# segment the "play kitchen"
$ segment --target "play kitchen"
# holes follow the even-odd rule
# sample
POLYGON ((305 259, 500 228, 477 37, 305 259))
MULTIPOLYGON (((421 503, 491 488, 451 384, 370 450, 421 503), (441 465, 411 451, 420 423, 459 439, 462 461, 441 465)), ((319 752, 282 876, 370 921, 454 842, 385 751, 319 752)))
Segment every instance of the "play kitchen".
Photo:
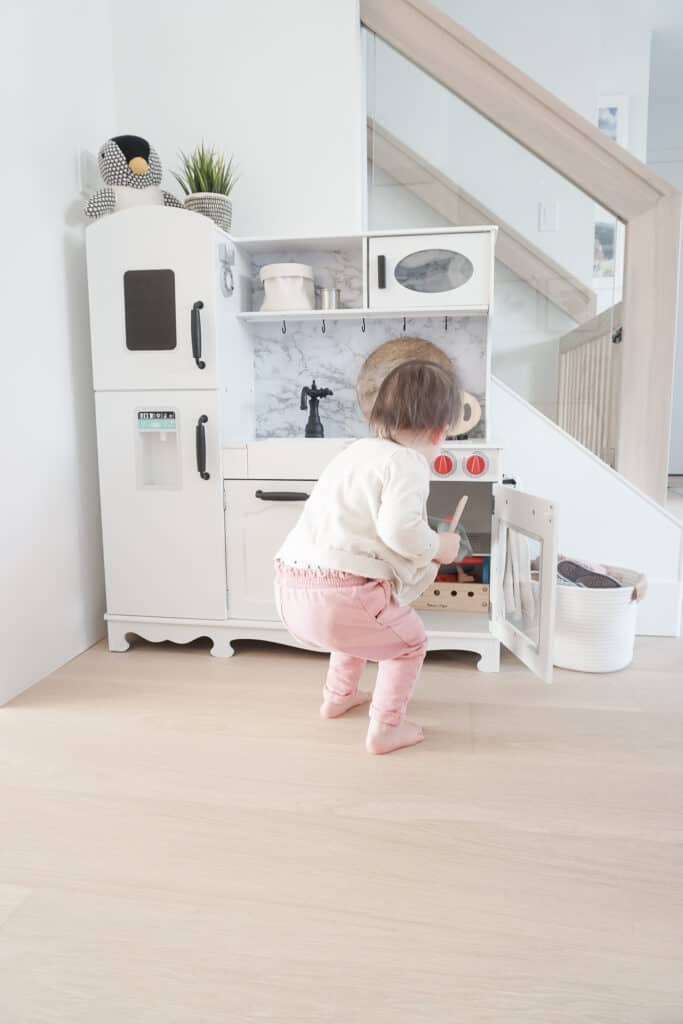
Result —
POLYGON ((381 379, 398 360, 427 357, 454 363, 464 392, 463 413, 433 464, 428 513, 436 529, 452 529, 456 515, 467 546, 457 565, 442 566, 434 584, 415 602, 427 628, 430 648, 475 651, 481 671, 497 671, 501 641, 545 680, 551 677, 558 519, 551 503, 503 484, 502 452, 487 432, 495 227, 486 227, 298 239, 231 238, 206 218, 185 211, 151 207, 125 211, 98 221, 86 232, 110 649, 126 650, 129 635, 183 643, 204 635, 212 639, 214 655, 231 655, 233 640, 252 638, 297 645, 278 620, 273 598, 273 557, 326 464, 340 448, 368 433, 366 416, 381 379))

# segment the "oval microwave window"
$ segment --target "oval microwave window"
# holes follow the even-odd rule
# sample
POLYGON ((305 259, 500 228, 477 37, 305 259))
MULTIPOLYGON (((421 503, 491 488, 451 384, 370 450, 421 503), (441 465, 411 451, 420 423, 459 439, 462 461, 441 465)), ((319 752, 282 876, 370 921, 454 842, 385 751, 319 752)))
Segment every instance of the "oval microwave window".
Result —
POLYGON ((474 267, 471 261, 461 253, 440 249, 429 249, 411 253, 402 259, 395 268, 394 275, 399 284, 412 291, 426 293, 437 293, 450 291, 463 285, 473 276, 474 267))

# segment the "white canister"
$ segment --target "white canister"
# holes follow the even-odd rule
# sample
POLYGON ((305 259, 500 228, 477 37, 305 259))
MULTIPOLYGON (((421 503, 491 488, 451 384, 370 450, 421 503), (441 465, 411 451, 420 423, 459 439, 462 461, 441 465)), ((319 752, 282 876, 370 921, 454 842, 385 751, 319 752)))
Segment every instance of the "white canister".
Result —
POLYGON ((265 296, 261 307, 262 311, 286 311, 311 310, 315 308, 315 294, 313 268, 307 265, 294 263, 267 264, 261 268, 260 277, 264 287, 265 296))

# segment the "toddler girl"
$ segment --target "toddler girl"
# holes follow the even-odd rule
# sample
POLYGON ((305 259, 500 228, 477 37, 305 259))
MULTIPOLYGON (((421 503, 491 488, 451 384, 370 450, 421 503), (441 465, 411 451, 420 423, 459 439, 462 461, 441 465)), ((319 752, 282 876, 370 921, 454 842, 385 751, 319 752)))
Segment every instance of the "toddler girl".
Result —
POLYGON ((405 719, 405 711, 426 653, 426 636, 422 621, 410 603, 434 580, 439 564, 454 562, 460 543, 458 535, 433 531, 428 525, 426 507, 432 462, 446 436, 447 426, 459 419, 460 393, 454 376, 436 363, 414 360, 399 365, 390 372, 381 385, 369 421, 377 436, 356 441, 330 462, 318 480, 300 518, 277 555, 275 587, 279 613, 290 633, 304 645, 331 651, 321 710, 323 717, 335 718, 353 707, 372 700, 366 746, 369 753, 381 754, 418 743, 424 738, 420 727, 405 719), (367 660, 380 663, 373 695, 357 688, 367 660))

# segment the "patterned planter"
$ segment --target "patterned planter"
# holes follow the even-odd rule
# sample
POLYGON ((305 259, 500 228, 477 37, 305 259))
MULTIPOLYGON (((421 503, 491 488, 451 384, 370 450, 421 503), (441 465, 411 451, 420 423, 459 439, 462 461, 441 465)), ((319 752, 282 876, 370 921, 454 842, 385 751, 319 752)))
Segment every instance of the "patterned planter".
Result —
POLYGON ((185 208, 206 216, 213 220, 222 230, 229 231, 231 226, 232 212, 232 205, 230 199, 223 194, 203 192, 204 193, 193 193, 185 197, 184 204, 185 208))

